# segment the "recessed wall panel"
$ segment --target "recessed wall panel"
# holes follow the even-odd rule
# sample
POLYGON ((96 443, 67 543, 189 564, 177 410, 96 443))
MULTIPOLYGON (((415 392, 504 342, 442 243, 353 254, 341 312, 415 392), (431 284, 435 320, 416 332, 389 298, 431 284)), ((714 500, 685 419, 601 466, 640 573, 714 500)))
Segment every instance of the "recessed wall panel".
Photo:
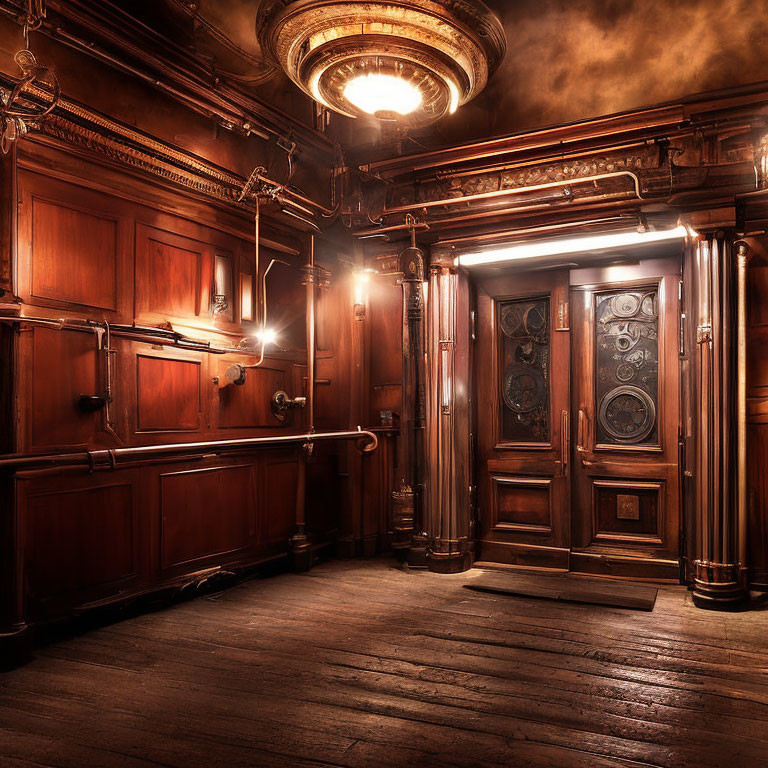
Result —
POLYGON ((547 533, 551 532, 551 480, 544 478, 529 478, 494 475, 491 479, 492 485, 492 499, 494 507, 494 530, 518 530, 522 532, 534 532, 547 533))
POLYGON ((116 288, 117 258, 117 221, 55 203, 33 198, 31 257, 31 293, 33 297, 115 311, 117 305, 116 288))
POLYGON ((137 355, 137 418, 139 431, 162 431, 195 430, 200 427, 200 370, 201 366, 200 362, 141 355, 137 355))
POLYGON ((161 549, 161 568, 166 568, 244 549, 249 546, 251 539, 256 533, 256 512, 254 470, 252 464, 163 474, 160 479, 161 549))

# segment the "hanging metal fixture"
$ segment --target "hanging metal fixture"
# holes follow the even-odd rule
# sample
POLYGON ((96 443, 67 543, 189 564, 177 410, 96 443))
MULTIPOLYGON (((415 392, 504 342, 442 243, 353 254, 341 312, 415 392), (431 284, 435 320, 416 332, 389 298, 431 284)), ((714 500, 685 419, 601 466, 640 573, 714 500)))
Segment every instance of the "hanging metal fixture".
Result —
POLYGON ((506 41, 501 23, 485 5, 477 0, 395 0, 388 2, 368 2, 364 0, 264 0, 259 11, 257 30, 262 49, 281 65, 291 79, 315 100, 326 107, 350 117, 370 115, 382 120, 395 120, 408 126, 425 125, 453 112, 480 92, 506 52, 506 41))

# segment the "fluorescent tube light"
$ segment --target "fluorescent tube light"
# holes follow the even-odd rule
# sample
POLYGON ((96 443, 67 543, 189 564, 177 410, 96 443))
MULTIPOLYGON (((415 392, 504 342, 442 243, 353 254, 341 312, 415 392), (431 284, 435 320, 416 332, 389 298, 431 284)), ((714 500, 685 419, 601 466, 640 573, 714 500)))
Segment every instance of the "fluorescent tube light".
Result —
POLYGON ((569 254, 646 244, 685 238, 689 235, 688 229, 682 224, 671 230, 615 233, 561 240, 532 242, 479 252, 460 255, 456 261, 462 266, 473 266, 536 258, 564 254, 569 254))

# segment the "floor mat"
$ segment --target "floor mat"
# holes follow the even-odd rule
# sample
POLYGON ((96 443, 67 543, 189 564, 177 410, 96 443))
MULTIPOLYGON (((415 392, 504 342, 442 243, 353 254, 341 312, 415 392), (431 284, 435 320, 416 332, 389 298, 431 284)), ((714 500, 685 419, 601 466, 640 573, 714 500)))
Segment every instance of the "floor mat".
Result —
POLYGON ((604 580, 590 580, 565 574, 498 573, 487 571, 463 586, 471 590, 512 596, 529 597, 576 603, 590 604, 644 611, 652 611, 656 600, 658 589, 651 585, 604 580))

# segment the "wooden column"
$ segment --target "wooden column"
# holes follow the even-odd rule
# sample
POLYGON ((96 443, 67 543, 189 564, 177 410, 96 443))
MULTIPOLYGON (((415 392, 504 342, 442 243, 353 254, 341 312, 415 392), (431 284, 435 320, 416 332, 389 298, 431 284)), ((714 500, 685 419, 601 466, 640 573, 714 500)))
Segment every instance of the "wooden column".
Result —
POLYGON ((746 525, 744 415, 745 358, 744 347, 746 247, 720 235, 706 235, 696 241, 694 257, 689 260, 693 308, 695 312, 696 340, 692 376, 694 388, 692 397, 695 425, 693 482, 695 526, 693 565, 694 602, 699 607, 725 610, 739 607, 747 597, 746 580, 746 525))
POLYGON ((430 570, 447 573, 465 570, 471 566, 472 552, 471 509, 470 362, 471 341, 468 279, 451 265, 435 263, 430 268, 429 293, 427 417, 427 474, 426 519, 429 542, 427 553, 430 570))

